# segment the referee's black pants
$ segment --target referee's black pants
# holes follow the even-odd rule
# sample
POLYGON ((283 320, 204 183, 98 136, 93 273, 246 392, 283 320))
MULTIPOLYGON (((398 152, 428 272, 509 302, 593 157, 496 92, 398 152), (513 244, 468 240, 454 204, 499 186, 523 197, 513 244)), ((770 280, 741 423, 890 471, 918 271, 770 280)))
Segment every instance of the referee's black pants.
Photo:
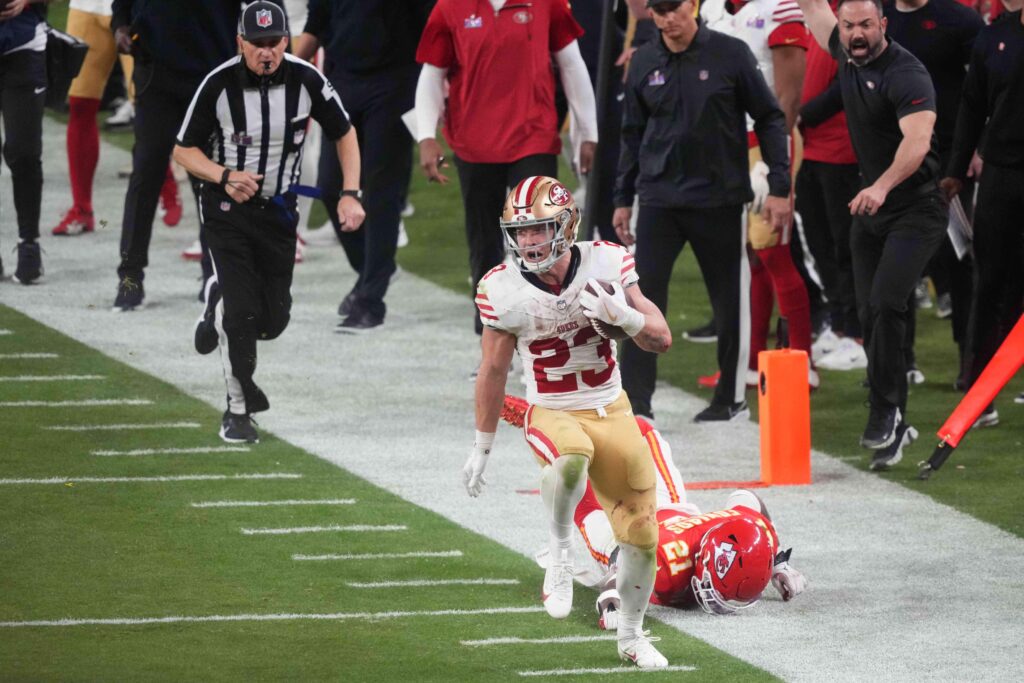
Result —
POLYGON ((47 85, 45 51, 21 50, 0 56, 0 105, 6 138, 3 142, 3 157, 11 172, 14 203, 20 240, 33 241, 39 237, 39 230, 43 177, 41 160, 42 148, 42 122, 47 85))
POLYGON ((328 214, 351 265, 360 274, 353 289, 352 312, 366 311, 375 317, 383 318, 386 312, 384 297, 396 268, 395 259, 401 214, 405 204, 412 170, 413 141, 400 116, 413 107, 419 66, 415 64, 364 76, 334 75, 330 79, 340 96, 357 134, 361 156, 361 181, 366 217, 361 227, 353 232, 341 232, 337 206, 343 184, 335 142, 322 137, 318 183, 328 214))
MULTIPOLYGON (((118 274, 121 278, 132 277, 140 281, 144 278, 144 268, 148 266, 148 252, 156 209, 177 133, 199 83, 152 65, 136 61, 133 73, 133 80, 136 90, 136 111, 133 127, 135 136, 132 153, 132 171, 128 185, 123 213, 118 274)), ((192 180, 193 192, 198 193, 198 183, 192 180)))
MULTIPOLYGON (((749 308, 750 272, 746 249, 746 231, 742 217, 743 205, 709 208, 660 208, 640 204, 637 222, 635 261, 642 291, 667 317, 668 293, 674 263, 687 242, 691 244, 707 288, 717 329, 717 360, 721 374, 712 402, 719 405, 730 405, 744 400, 750 340, 750 312, 749 308)), ((652 416, 651 402, 657 375, 657 354, 641 350, 632 340, 623 344, 621 367, 623 388, 630 397, 634 413, 652 416)))
POLYGON ((1024 287, 1024 175, 1024 169, 999 166, 986 161, 980 181, 974 219, 975 286, 969 323, 971 364, 970 383, 976 381, 1020 316, 1024 287))
POLYGON ((290 289, 293 275, 297 220, 294 195, 286 195, 285 207, 265 203, 260 207, 251 202, 237 204, 218 189, 205 185, 201 199, 208 246, 222 297, 222 308, 216 318, 230 411, 239 414, 253 411, 245 405, 255 395, 253 377, 257 362, 257 340, 273 340, 282 333, 290 320, 291 298, 290 289))
MULTIPOLYGON (((476 163, 463 160, 456 156, 454 160, 459 177, 465 216, 465 228, 469 251, 472 282, 472 296, 475 296, 477 284, 489 270, 504 260, 506 242, 499 223, 505 200, 510 189, 526 178, 537 175, 555 177, 557 173, 557 159, 555 155, 539 154, 525 157, 509 163, 476 163)), ((482 325, 475 304, 473 310, 475 332, 482 335, 482 325)))
POLYGON ((908 198, 891 206, 887 202, 876 216, 855 216, 851 230, 851 250, 858 307, 868 362, 867 369, 871 406, 884 409, 898 406, 905 417, 907 401, 907 358, 912 341, 907 334, 913 291, 928 262, 944 238, 948 219, 948 207, 936 187, 925 194, 908 198))

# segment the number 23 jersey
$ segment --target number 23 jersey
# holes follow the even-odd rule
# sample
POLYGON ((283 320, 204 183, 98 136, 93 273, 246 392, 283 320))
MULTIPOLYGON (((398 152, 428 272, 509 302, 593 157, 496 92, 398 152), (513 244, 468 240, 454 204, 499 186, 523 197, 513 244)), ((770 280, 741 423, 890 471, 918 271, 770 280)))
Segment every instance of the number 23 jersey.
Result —
POLYGON ((516 336, 518 353, 522 359, 529 403, 556 410, 577 410, 594 409, 611 403, 621 394, 621 380, 615 357, 615 342, 597 335, 578 300, 589 278, 619 282, 624 289, 638 283, 633 257, 624 247, 610 242, 578 242, 572 248, 570 267, 562 287, 545 288, 535 276, 530 281, 511 259, 492 269, 480 281, 475 301, 484 326, 516 336))

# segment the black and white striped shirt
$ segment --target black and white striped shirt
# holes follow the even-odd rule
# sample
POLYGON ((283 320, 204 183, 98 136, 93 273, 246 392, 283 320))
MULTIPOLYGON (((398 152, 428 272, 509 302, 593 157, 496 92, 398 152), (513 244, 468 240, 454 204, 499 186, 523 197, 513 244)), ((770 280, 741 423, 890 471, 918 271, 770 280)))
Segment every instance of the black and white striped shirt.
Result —
POLYGON ((286 192, 291 185, 298 184, 301 168, 302 149, 309 116, 317 120, 329 140, 338 140, 350 130, 351 123, 339 97, 327 79, 310 64, 286 53, 278 70, 269 77, 261 77, 248 69, 240 55, 226 61, 208 74, 195 94, 177 136, 177 145, 212 150, 212 160, 233 170, 243 170, 263 175, 260 195, 269 197, 286 192))

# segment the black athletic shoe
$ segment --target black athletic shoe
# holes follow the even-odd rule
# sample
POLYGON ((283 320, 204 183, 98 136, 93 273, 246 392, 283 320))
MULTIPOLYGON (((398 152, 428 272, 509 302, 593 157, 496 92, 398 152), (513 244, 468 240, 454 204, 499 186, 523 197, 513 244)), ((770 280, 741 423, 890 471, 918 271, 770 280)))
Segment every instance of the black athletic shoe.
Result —
POLYGON ((918 431, 907 423, 901 422, 897 428, 895 438, 889 446, 875 451, 869 466, 870 471, 880 471, 885 470, 901 461, 903 455, 902 451, 903 447, 908 446, 918 438, 918 431))
POLYGON ((717 333, 714 319, 705 324, 705 325, 683 332, 683 338, 689 341, 697 343, 712 343, 717 341, 717 333))
POLYGON ((217 349, 219 340, 219 334, 215 324, 216 308, 221 298, 219 284, 216 278, 210 278, 205 285, 204 294, 206 304, 202 313, 196 323, 194 330, 194 346, 199 354, 206 355, 217 349))
POLYGON ((17 246, 17 266, 13 278, 16 281, 24 285, 30 285, 37 281, 41 276, 43 271, 39 244, 34 242, 20 242, 17 246))
POLYGON ((363 310, 355 309, 336 327, 335 332, 345 334, 360 334, 383 324, 384 318, 376 315, 367 310, 363 310))
POLYGON ((741 402, 730 404, 720 404, 712 403, 705 409, 699 413, 694 418, 694 422, 698 423, 713 422, 728 422, 749 417, 750 412, 746 400, 741 402))
POLYGON ((233 414, 229 410, 224 413, 222 420, 222 424, 219 433, 220 438, 226 442, 231 443, 259 443, 258 433, 253 425, 253 421, 248 414, 233 414))
POLYGON ((141 278, 137 278, 129 275, 127 276, 122 276, 119 282, 118 289, 113 308, 114 311, 126 312, 134 310, 143 306, 144 296, 144 290, 141 278))
POLYGON ((344 318, 348 317, 354 311, 354 303, 356 298, 355 291, 348 293, 339 304, 338 311, 338 315, 344 318))
POLYGON ((891 445, 895 441, 897 428, 901 422, 901 413, 898 407, 881 407, 871 406, 867 423, 860 442, 863 447, 874 450, 882 449, 891 445))

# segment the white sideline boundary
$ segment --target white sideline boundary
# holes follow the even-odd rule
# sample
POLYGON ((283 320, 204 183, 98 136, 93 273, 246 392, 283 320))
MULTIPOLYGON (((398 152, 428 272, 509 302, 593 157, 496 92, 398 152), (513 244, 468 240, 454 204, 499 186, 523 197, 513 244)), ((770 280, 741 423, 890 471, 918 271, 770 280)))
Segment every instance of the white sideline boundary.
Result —
POLYGON ((387 532, 408 531, 407 525, 369 525, 357 524, 355 525, 334 525, 279 528, 241 528, 240 532, 245 535, 282 535, 329 532, 387 532))
POLYGON ((402 553, 372 553, 350 554, 328 554, 316 555, 292 554, 293 561, 338 561, 361 560, 396 559, 458 558, 464 556, 461 550, 450 550, 448 551, 417 551, 402 553))
POLYGON ((220 474, 199 475, 149 476, 127 477, 73 477, 65 476, 45 478, 10 478, 0 479, 0 485, 66 484, 89 483, 141 483, 164 482, 201 481, 249 480, 300 479, 304 475, 295 473, 251 473, 245 474, 224 475, 220 474))
POLYGON ((92 381, 105 380, 107 376, 101 375, 20 375, 18 376, 0 376, 0 382, 38 382, 61 381, 92 381))
POLYGON ((451 579, 441 580, 417 579, 394 581, 366 582, 346 582, 345 586, 361 589, 396 588, 405 587, 432 587, 478 585, 517 585, 521 583, 518 579, 474 578, 476 579, 451 579))
POLYGON ((44 426, 43 429, 53 431, 83 432, 90 431, 120 431, 162 429, 196 429, 202 425, 197 422, 183 422, 153 423, 109 424, 83 425, 56 425, 44 426))
POLYGON ((282 500, 260 501, 233 501, 229 500, 193 502, 189 505, 194 508, 224 508, 247 507, 286 506, 319 505, 352 505, 356 503, 356 499, 324 499, 322 500, 282 500))
POLYGON ((567 644, 608 641, 617 641, 617 635, 611 634, 604 635, 582 636, 571 636, 543 638, 498 637, 485 639, 460 641, 461 645, 469 647, 481 647, 507 645, 526 645, 567 644))
POLYGON ((375 620, 422 617, 450 617, 536 613, 545 611, 541 605, 528 607, 501 607, 459 610, 455 609, 445 610, 334 613, 293 613, 150 617, 130 618, 96 618, 19 621, 0 622, 0 628, 103 626, 126 626, 160 624, 238 622, 309 621, 375 620))
POLYGON ((247 446, 213 446, 209 447, 198 447, 178 448, 174 447, 150 449, 136 449, 124 451, 112 450, 99 450, 91 451, 90 455, 105 457, 125 456, 127 457, 170 454, 197 454, 220 453, 250 452, 251 448, 247 446))
POLYGON ((152 405, 154 401, 147 399, 84 399, 80 400, 70 400, 48 401, 39 400, 5 401, 0 402, 0 408, 19 408, 23 407, 42 408, 87 407, 126 406, 133 406, 152 405))
POLYGON ((0 353, 0 360, 27 359, 55 359, 61 357, 56 353, 50 353, 46 352, 32 353, 27 352, 25 353, 0 353))
POLYGON ((651 673, 678 672, 692 672, 698 670, 693 666, 670 665, 669 666, 655 669, 641 669, 637 667, 593 668, 563 669, 524 671, 517 672, 518 676, 525 677, 573 676, 598 675, 646 674, 651 673))

